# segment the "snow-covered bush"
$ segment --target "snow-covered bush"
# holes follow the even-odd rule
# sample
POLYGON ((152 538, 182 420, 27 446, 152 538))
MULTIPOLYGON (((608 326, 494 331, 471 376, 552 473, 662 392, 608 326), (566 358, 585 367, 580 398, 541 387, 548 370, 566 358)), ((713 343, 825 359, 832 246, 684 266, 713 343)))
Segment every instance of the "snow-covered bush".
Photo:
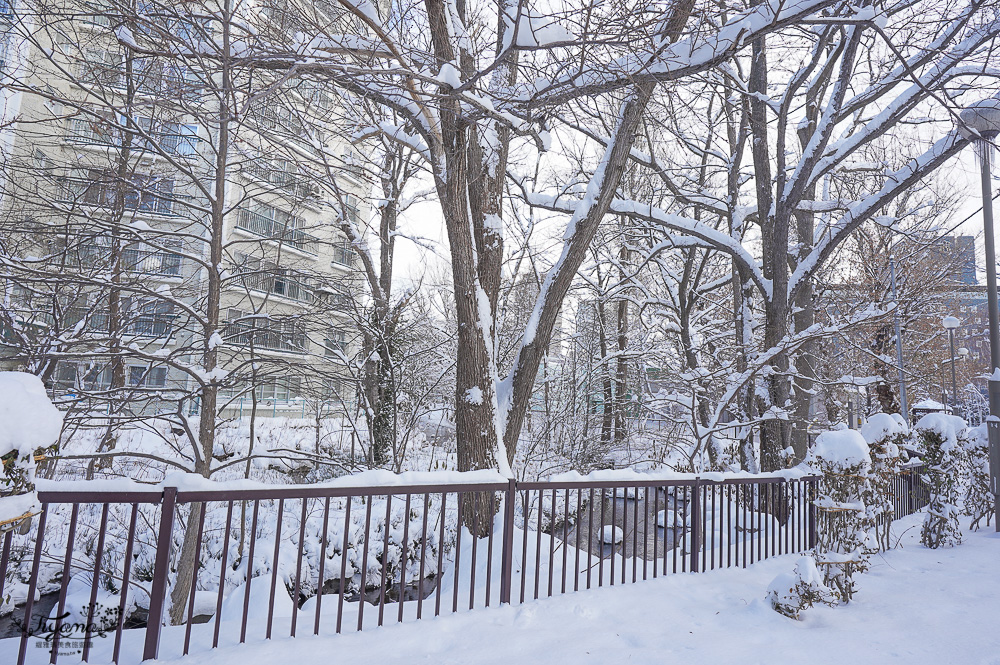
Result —
POLYGON ((994 497, 989 488, 989 445, 986 424, 967 429, 960 441, 963 445, 962 463, 967 484, 964 500, 964 512, 971 517, 970 529, 978 530, 981 520, 986 517, 986 526, 989 526, 994 510, 994 497))
POLYGON ((38 376, 20 372, 0 372, 0 458, 3 464, 3 472, 0 476, 0 494, 9 496, 0 496, 0 528, 36 511, 39 507, 34 495, 35 454, 43 452, 55 444, 59 436, 62 424, 62 414, 51 403, 38 376))
POLYGON ((794 619, 799 619, 801 612, 817 603, 835 605, 838 601, 837 594, 824 584, 823 577, 818 570, 813 556, 807 554, 799 558, 792 573, 785 573, 778 576, 770 583, 767 592, 767 599, 775 611, 794 619))
POLYGON ((866 501, 870 516, 876 525, 875 532, 878 547, 882 550, 888 550, 890 546, 890 530, 894 509, 894 495, 893 488, 894 480, 899 474, 902 463, 901 451, 911 435, 909 430, 900 417, 882 413, 872 415, 860 430, 869 446, 872 465, 870 474, 871 492, 866 501))
POLYGON ((824 584, 832 589, 838 598, 845 603, 851 600, 855 591, 854 575, 867 571, 869 557, 872 552, 869 542, 869 533, 875 521, 864 499, 873 496, 871 477, 872 462, 868 445, 861 433, 852 430, 822 432, 810 454, 810 462, 822 475, 819 492, 815 502, 818 512, 818 537, 815 555, 817 564, 823 573, 824 584))
POLYGON ((922 417, 915 426, 919 448, 924 464, 921 479, 927 485, 930 497, 921 533, 921 543, 930 548, 959 545, 962 537, 959 521, 958 499, 960 486, 962 448, 960 441, 966 428, 963 419, 942 413, 933 413, 922 417))

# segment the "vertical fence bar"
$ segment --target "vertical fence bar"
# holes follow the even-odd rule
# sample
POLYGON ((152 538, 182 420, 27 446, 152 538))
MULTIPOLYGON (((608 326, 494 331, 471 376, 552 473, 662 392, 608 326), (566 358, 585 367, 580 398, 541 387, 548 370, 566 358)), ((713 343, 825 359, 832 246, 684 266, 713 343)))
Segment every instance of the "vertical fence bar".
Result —
POLYGON ((469 609, 474 609, 476 566, 478 537, 479 531, 479 491, 471 493, 473 522, 471 531, 472 535, 472 550, 470 568, 470 578, 469 609))
POLYGON ((538 490, 538 503, 536 533, 536 554, 535 565, 534 588, 534 599, 539 599, 540 579, 541 547, 542 523, 542 512, 543 490, 538 490))
POLYGON ((577 488, 576 497, 575 521, 574 525, 575 531, 575 552, 574 575, 574 592, 579 590, 581 534, 581 518, 580 514, 581 508, 582 492, 582 488, 577 488))
MULTIPOLYGON (((653 578, 656 579, 658 575, 659 561, 659 496, 660 492, 658 487, 653 487, 654 499, 654 519, 655 523, 653 532, 654 536, 653 543, 653 578)), ((666 552, 666 530, 664 527, 664 552, 666 552)), ((666 563, 666 557, 664 554, 664 568, 666 563)))
MULTIPOLYGON (((43 504, 39 519, 38 532, 33 559, 24 611, 24 624, 26 629, 30 625, 35 593, 37 586, 41 555, 45 532, 45 527, 48 510, 48 504, 43 504)), ((22 630, 17 661, 17 665, 24 665, 27 652, 28 629, 22 630)))
POLYGON ((699 564, 698 557, 702 531, 701 514, 701 482, 699 477, 695 477, 692 488, 692 518, 691 522, 692 526, 691 545, 690 549, 692 553, 691 560, 691 572, 699 572, 699 564))
MULTIPOLYGON (((318 635, 320 628, 321 605, 325 583, 325 566, 326 554, 329 540, 328 529, 329 514, 331 498, 327 496, 324 501, 324 508, 321 532, 320 530, 321 542, 316 597, 316 606, 314 620, 314 635, 318 635)), ((342 555, 347 553, 342 552, 342 555)))
MULTIPOLYGON (((441 505, 439 517, 439 534, 438 543, 437 570, 435 580, 437 587, 437 592, 435 595, 435 617, 440 614, 441 599, 443 590, 442 585, 443 552, 444 548, 446 508, 446 502, 447 492, 442 492, 441 497, 441 505)), ((459 520, 459 529, 460 527, 460 518, 459 520)))
POLYGON ((230 500, 228 502, 221 562, 220 569, 219 587, 217 596, 212 648, 216 648, 218 644, 220 632, 222 608, 224 597, 229 544, 231 535, 231 523, 234 505, 234 501, 230 500))
POLYGON ((592 559, 592 550, 594 546, 594 533, 593 528, 594 506, 594 489, 592 486, 589 493, 588 510, 589 515, 588 520, 588 538, 587 553, 586 588, 590 590, 591 584, 593 564, 592 559))
POLYGON ((308 504, 308 499, 303 496, 300 518, 299 540, 297 553, 295 578, 293 588, 293 605, 290 629, 290 637, 296 636, 297 620, 301 596, 301 573, 303 553, 305 538, 305 530, 307 518, 308 504))
POLYGON ((818 545, 817 513, 815 504, 815 500, 817 492, 817 480, 812 480, 806 489, 808 490, 807 499, 808 505, 809 550, 814 548, 818 545))
POLYGON ((342 628, 343 608, 346 590, 346 566, 348 557, 347 555, 350 542, 349 538, 351 530, 351 521, 350 517, 352 500, 353 496, 346 496, 344 524, 344 536, 341 553, 341 562, 340 579, 338 587, 338 605, 335 632, 340 635, 342 628))
POLYGON ((161 502, 160 523, 158 532, 148 615, 144 644, 143 660, 157 659, 161 629, 163 608, 167 587, 171 539, 177 489, 176 487, 165 487, 161 502))
MULTIPOLYGON (((91 592, 87 615, 86 628, 85 626, 82 660, 86 662, 89 658, 91 631, 93 626, 93 620, 97 602, 97 592, 100 584, 101 560, 104 553, 104 546, 110 503, 104 503, 103 505, 98 535, 98 540, 94 558, 94 567, 92 575, 91 592)), ((31 618, 26 614, 26 620, 31 618)))
POLYGON ((405 498, 403 524, 404 528, 403 531, 400 572, 400 581, 398 597, 398 613, 397 622, 403 622, 404 605, 406 590, 406 572, 408 561, 409 537, 409 533, 411 502, 411 493, 406 493, 405 498))
MULTIPOLYGON (((648 580, 648 561, 647 557, 648 543, 648 535, 649 531, 648 527, 649 519, 649 505, 648 496, 651 489, 655 495, 655 488, 647 487, 644 488, 643 523, 643 541, 642 545, 643 571, 643 580, 648 580)), ((654 559, 655 561, 655 552, 654 559)))
POLYGON ((457 516, 458 514, 455 553, 453 583, 454 587, 453 592, 453 598, 452 613, 457 612, 460 581, 461 548, 463 523, 463 502, 465 493, 461 492, 456 492, 457 516))
POLYGON ((492 575, 492 570, 495 523, 495 517, 497 513, 497 492, 489 492, 490 500, 490 507, 489 514, 491 521, 488 536, 488 553, 486 575, 485 606, 489 608, 491 599, 492 575))
MULTIPOLYGON (((192 568, 192 575, 187 612, 184 643, 183 650, 183 655, 187 655, 189 650, 191 629, 196 598, 198 573, 201 564, 200 557, 200 551, 207 506, 207 502, 201 502, 200 506, 198 522, 198 528, 195 546, 195 559, 192 568)), ((192 514, 194 511, 194 505, 192 505, 192 514)))
POLYGON ((388 556, 391 515, 391 506, 392 494, 386 494, 386 510, 384 522, 384 535, 381 567, 378 620, 377 625, 382 627, 384 619, 385 600, 387 580, 388 556))
POLYGON ((569 508, 569 488, 564 489, 564 506, 562 547, 563 559, 562 557, 561 593, 566 594, 567 576, 568 548, 569 508))
MULTIPOLYGON (((71 566, 79 508, 79 503, 74 503, 72 507, 61 582, 56 615, 56 621, 52 637, 52 642, 50 663, 55 664, 57 661, 63 615, 65 608, 68 584, 71 571, 71 566)), ((0 570, 0 598, 3 598, 2 590, 6 569, 6 556, 0 570)), ((8 532, 9 537, 13 532, 8 532)))
MULTIPOLYGON (((120 651, 122 635, 124 624, 124 617, 127 605, 128 583, 131 571, 132 555, 135 538, 138 510, 138 504, 133 502, 129 523, 129 528, 123 565, 121 596, 116 624, 116 630, 112 661, 118 663, 120 659, 120 651)), ((55 645, 53 645, 54 654, 55 656, 55 645)))
MULTIPOLYGON (((551 489, 550 511, 549 534, 549 544, 548 577, 547 594, 550 598, 553 594, 554 562, 555 532, 556 506, 556 489, 551 489)), ((540 506, 542 494, 540 491, 540 506)))
MULTIPOLYGON (((710 535, 710 547, 705 549, 711 549, 711 554, 709 555, 710 569, 715 570, 715 561, 716 547, 715 538, 717 522, 716 521, 716 491, 717 487, 714 483, 706 487, 706 491, 710 492, 711 504, 711 515, 712 515, 710 535)), ((705 528, 709 528, 708 520, 706 520, 705 528)), ((706 504, 706 511, 708 510, 706 504)))
MULTIPOLYGON (((690 488, 686 485, 682 486, 684 498, 680 525, 681 537, 680 567, 682 572, 686 572, 687 568, 686 560, 688 547, 688 536, 689 510, 690 506, 689 495, 690 488)), ((678 501, 678 491, 682 487, 675 487, 673 503, 675 507, 674 518, 674 523, 672 526, 672 533, 674 541, 674 546, 672 549, 672 572, 677 574, 678 570, 677 559, 678 561, 677 528, 676 509, 678 501)))
MULTIPOLYGON (((619 489, 617 486, 612 488, 612 495, 611 504, 612 508, 611 527, 611 544, 610 567, 610 583, 613 587, 615 583, 616 574, 615 570, 616 560, 616 543, 617 513, 618 495, 619 489)), ((602 536, 604 531, 607 527, 602 525, 602 536)), ((623 546, 624 544, 624 535, 623 537, 623 546)))
POLYGON ((364 540, 362 561, 360 573, 361 573, 361 581, 360 596, 358 604, 358 612, 357 631, 363 630, 363 616, 366 603, 365 596, 367 589, 368 567, 368 557, 370 540, 371 520, 372 506, 375 495, 367 495, 364 534, 364 540))
POLYGON ((528 539, 527 534, 529 523, 530 513, 529 494, 526 489, 523 494, 522 503, 523 524, 522 537, 522 559, 520 589, 520 602, 524 604, 526 596, 527 565, 528 557, 528 539))
POLYGON ((604 529, 606 521, 606 508, 605 489, 601 487, 601 506, 600 527, 597 536, 597 540, 599 551, 598 578, 598 587, 603 586, 604 554, 604 529))
MULTIPOLYGON (((419 566, 419 574, 417 598, 417 619, 422 618, 422 605, 424 596, 423 587, 425 576, 425 567, 426 549, 428 538, 428 516, 430 509, 430 493, 429 491, 424 494, 424 511, 422 521, 421 544, 421 554, 419 566)), ((435 582, 439 581, 435 578, 435 582)))
POLYGON ((515 482, 512 477, 508 482, 504 497, 504 508, 501 577, 500 604, 510 604, 511 600, 513 557, 513 543, 516 489, 515 482))
MULTIPOLYGON (((244 599, 241 618, 241 624, 240 643, 245 643, 250 600, 251 586, 253 577, 256 536, 260 501, 255 499, 253 503, 250 532, 247 569, 246 584, 244 592, 244 599)), ((240 528, 245 528, 242 524, 240 528)))
POLYGON ((271 639, 274 609, 274 600, 278 575, 278 568, 281 539, 281 533, 283 517, 284 498, 280 498, 278 503, 275 536, 272 563, 272 570, 271 581, 269 591, 269 599, 266 629, 266 639, 271 639))
MULTIPOLYGON (((639 487, 635 486, 635 497, 633 501, 633 520, 632 524, 633 538, 632 563, 632 583, 637 582, 638 530, 638 511, 639 501, 638 499, 639 487)), ((625 542, 623 537, 623 554, 625 542)))

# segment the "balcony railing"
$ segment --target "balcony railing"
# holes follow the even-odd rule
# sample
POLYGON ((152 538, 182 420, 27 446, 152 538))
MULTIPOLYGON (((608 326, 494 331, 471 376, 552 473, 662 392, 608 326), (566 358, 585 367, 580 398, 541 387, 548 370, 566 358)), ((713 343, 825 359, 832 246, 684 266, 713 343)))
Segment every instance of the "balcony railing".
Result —
POLYGON ((256 348, 260 349, 302 354, 306 352, 308 343, 305 332, 301 330, 290 330, 275 326, 272 322, 251 319, 242 321, 234 321, 227 323, 224 335, 228 344, 248 347, 252 345, 256 348))
MULTIPOLYGON (((122 251, 121 265, 123 272, 135 275, 144 275, 170 277, 176 277, 181 275, 182 255, 158 250, 147 250, 131 248, 127 248, 122 251)), ((107 266, 110 259, 109 248, 92 245, 87 245, 78 249, 77 254, 79 262, 82 267, 88 267, 107 266)))
POLYGON ((299 250, 313 255, 317 254, 318 240, 317 238, 298 229, 290 228, 284 223, 248 209, 238 209, 236 227, 255 235, 290 245, 299 250))
POLYGON ((295 278, 284 275, 267 272, 258 272, 241 275, 238 283, 245 288, 272 294, 300 302, 311 303, 315 298, 313 290, 303 282, 295 278))
POLYGON ((176 194, 166 188, 158 190, 153 186, 129 183, 66 177, 61 179, 60 200, 65 203, 84 205, 105 208, 113 207, 118 186, 126 189, 123 199, 123 209, 164 216, 175 216, 180 214, 177 204, 189 199, 189 196, 176 194))
MULTIPOLYGON (((122 322, 122 334, 128 336, 151 338, 169 337, 172 333, 175 316, 171 314, 159 313, 126 314, 122 322)), ((94 333, 107 332, 109 323, 108 312, 95 312, 82 307, 74 307, 67 310, 65 314, 66 327, 73 327, 82 320, 86 319, 84 331, 94 333)))

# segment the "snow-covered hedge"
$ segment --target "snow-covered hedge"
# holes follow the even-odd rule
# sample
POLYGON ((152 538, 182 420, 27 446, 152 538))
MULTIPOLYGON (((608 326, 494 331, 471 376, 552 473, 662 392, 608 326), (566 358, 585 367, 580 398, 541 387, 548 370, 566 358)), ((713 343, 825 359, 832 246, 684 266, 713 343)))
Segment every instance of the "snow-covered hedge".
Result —
POLYGON ((930 497, 921 533, 921 543, 930 548, 961 544, 962 536, 959 521, 960 510, 958 504, 961 479, 963 448, 961 441, 965 439, 966 425, 961 418, 941 413, 932 413, 921 418, 915 426, 921 456, 925 465, 921 477, 929 489, 930 497))

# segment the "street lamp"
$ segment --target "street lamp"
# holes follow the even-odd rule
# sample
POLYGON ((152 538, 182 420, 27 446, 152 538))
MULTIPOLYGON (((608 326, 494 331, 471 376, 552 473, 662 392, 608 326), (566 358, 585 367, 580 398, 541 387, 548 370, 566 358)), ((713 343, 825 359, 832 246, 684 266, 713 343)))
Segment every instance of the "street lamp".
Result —
POLYGON ((960 320, 953 316, 947 316, 943 319, 942 324, 948 331, 950 346, 950 358, 952 386, 951 402, 955 403, 957 395, 956 379, 955 358, 954 331, 960 324, 960 320))
POLYGON ((960 113, 962 123, 959 130, 965 138, 971 139, 975 143, 980 160, 984 226, 991 361, 988 386, 990 413, 987 425, 990 462, 990 489, 994 496, 995 530, 1000 533, 1000 313, 998 305, 990 161, 991 142, 1000 134, 1000 99, 990 98, 974 103, 960 113))

